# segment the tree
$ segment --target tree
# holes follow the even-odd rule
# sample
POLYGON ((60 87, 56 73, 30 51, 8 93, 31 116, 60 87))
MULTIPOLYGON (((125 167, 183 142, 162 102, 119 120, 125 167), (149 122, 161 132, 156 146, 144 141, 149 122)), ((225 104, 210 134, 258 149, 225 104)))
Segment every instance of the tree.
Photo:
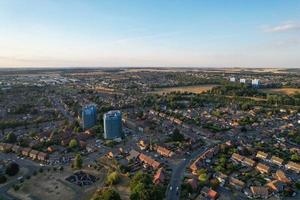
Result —
POLYGON ((5 173, 10 176, 12 176, 16 175, 19 171, 19 165, 17 163, 13 162, 12 162, 8 164, 6 168, 6 172, 5 173))
POLYGON ((113 172, 109 174, 106 179, 106 184, 109 185, 114 185, 118 183, 120 179, 119 174, 117 172, 113 172))
POLYGON ((219 183, 218 179, 214 178, 210 180, 210 184, 213 189, 215 189, 219 186, 220 182, 219 183))
POLYGON ((15 143, 17 140, 17 138, 15 134, 13 133, 8 133, 6 137, 6 141, 9 143, 15 143))
POLYGON ((121 198, 119 194, 113 189, 109 188, 103 188, 105 189, 100 189, 96 191, 96 192, 91 199, 92 200, 121 200, 121 198))
POLYGON ((294 161, 299 161, 300 159, 299 155, 296 153, 291 155, 291 160, 294 161))
POLYGON ((72 149, 77 147, 78 145, 78 143, 76 139, 71 139, 73 140, 70 140, 69 144, 69 148, 73 148, 72 149))
POLYGON ((172 135, 172 140, 175 141, 179 141, 179 142, 184 140, 184 136, 180 133, 179 129, 175 128, 172 135))
POLYGON ((6 176, 4 175, 0 175, 0 184, 2 184, 6 182, 7 180, 6 176))
POLYGON ((138 172, 140 173, 135 174, 130 183, 130 187, 131 191, 130 198, 132 200, 160 200, 164 199, 164 193, 165 195, 164 187, 157 186, 153 184, 151 176, 149 174, 138 172))
POLYGON ((74 163, 74 167, 77 169, 81 169, 82 167, 82 159, 80 154, 77 154, 75 157, 74 163))

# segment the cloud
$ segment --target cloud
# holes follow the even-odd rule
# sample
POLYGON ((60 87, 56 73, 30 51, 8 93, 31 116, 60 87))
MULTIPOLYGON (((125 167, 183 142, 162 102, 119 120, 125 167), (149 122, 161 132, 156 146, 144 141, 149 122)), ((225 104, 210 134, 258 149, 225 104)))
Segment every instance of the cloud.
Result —
POLYGON ((269 26, 264 28, 264 31, 267 32, 281 32, 296 31, 300 31, 300 23, 293 22, 289 21, 291 22, 285 22, 279 25, 275 26, 269 26))

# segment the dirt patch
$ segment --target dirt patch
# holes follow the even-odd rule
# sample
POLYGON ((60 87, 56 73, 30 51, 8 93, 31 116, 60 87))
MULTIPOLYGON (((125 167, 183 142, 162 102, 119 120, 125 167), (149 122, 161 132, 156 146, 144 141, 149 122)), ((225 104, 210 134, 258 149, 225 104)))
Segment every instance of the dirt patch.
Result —
POLYGON ((21 188, 17 191, 13 190, 15 189, 10 189, 9 192, 12 195, 17 197, 21 199, 32 199, 29 197, 33 197, 39 199, 47 199, 51 200, 62 199, 67 200, 76 199, 76 192, 71 188, 66 185, 61 179, 62 174, 58 172, 56 173, 52 172, 50 173, 40 173, 36 176, 32 176, 29 180, 25 180, 23 184, 21 184, 21 188))
POLYGON ((277 94, 281 94, 292 95, 298 93, 300 93, 300 88, 274 88, 272 89, 262 89, 263 92, 277 94))
POLYGON ((150 93, 155 93, 160 94, 174 92, 189 92, 199 94, 203 92, 205 92, 213 88, 214 87, 219 86, 214 84, 210 84, 208 85, 190 86, 177 87, 161 88, 157 89, 150 93))

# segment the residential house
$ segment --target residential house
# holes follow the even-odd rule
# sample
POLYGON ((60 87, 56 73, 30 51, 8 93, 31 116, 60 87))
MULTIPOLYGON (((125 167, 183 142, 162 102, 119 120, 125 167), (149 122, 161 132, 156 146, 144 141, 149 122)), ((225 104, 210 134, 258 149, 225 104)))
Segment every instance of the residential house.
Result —
POLYGON ((227 175, 220 172, 216 172, 214 175, 215 178, 219 181, 221 186, 224 186, 228 177, 227 175))
POLYGON ((252 193, 252 196, 255 198, 263 199, 267 199, 269 194, 268 193, 268 189, 267 187, 259 186, 251 186, 250 189, 252 193))
POLYGON ((204 186, 201 191, 201 195, 204 197, 206 197, 213 200, 216 199, 217 199, 218 195, 218 193, 212 189, 208 188, 209 187, 204 186))
POLYGON ((5 143, 4 146, 4 151, 6 152, 10 152, 12 149, 13 145, 8 143, 5 143))
POLYGON ((268 174, 270 171, 270 167, 264 164, 260 163, 258 163, 256 167, 257 170, 261 173, 263 173, 268 174))
POLYGON ((139 146, 141 150, 145 150, 149 147, 148 146, 144 141, 145 140, 140 140, 138 144, 138 146, 139 146))
POLYGON ((158 184, 163 184, 165 181, 165 175, 162 167, 160 168, 159 168, 155 174, 153 179, 153 183, 158 184))
POLYGON ((4 151, 5 149, 5 143, 0 143, 0 151, 4 151))
POLYGON ((155 169, 159 168, 161 165, 160 163, 150 157, 145 155, 146 154, 141 153, 139 156, 139 159, 146 164, 147 164, 154 168, 155 169))
POLYGON ((140 153, 137 151, 133 149, 131 151, 130 149, 129 155, 125 158, 129 161, 130 160, 135 160, 139 157, 140 153))
POLYGON ((268 154, 264 152, 260 151, 258 151, 256 155, 256 157, 261 159, 266 160, 268 156, 268 154))
POLYGON ((196 191, 198 187, 198 180, 194 178, 189 178, 191 179, 187 179, 186 183, 190 185, 194 191, 196 191))
POLYGON ((157 146, 157 147, 156 151, 161 155, 167 157, 172 157, 174 154, 172 151, 166 148, 161 146, 157 146))
POLYGON ((257 163, 253 160, 248 158, 244 158, 244 160, 242 162, 243 165, 251 167, 255 167, 253 166, 257 163))
POLYGON ((12 150, 14 153, 19 154, 21 153, 22 148, 21 147, 17 145, 13 145, 12 150))
POLYGON ((241 155, 236 153, 233 153, 231 157, 232 160, 236 162, 242 162, 244 160, 244 156, 241 155))
POLYGON ((39 151, 35 150, 31 150, 29 154, 29 157, 33 159, 33 160, 37 159, 37 157, 39 153, 39 151))
POLYGON ((290 180, 282 170, 277 170, 275 174, 275 178, 280 181, 284 183, 290 183, 290 180))
POLYGON ((268 183, 267 184, 268 187, 272 190, 278 192, 283 191, 284 185, 284 183, 277 180, 274 180, 268 183))
POLYGON ((27 156, 28 157, 31 150, 31 148, 23 148, 21 152, 21 153, 23 156, 27 156))
POLYGON ((300 164, 290 161, 285 165, 286 168, 294 171, 298 173, 300 172, 300 164))
POLYGON ((236 178, 232 177, 230 177, 229 180, 229 184, 233 186, 235 188, 239 190, 243 189, 245 187, 245 183, 242 181, 236 178))
POLYGON ((274 165, 275 164, 279 166, 282 166, 283 162, 283 158, 282 160, 281 158, 274 156, 271 157, 271 161, 274 165))
POLYGON ((37 159, 41 161, 43 161, 47 160, 48 156, 48 154, 43 152, 39 152, 37 156, 37 159))

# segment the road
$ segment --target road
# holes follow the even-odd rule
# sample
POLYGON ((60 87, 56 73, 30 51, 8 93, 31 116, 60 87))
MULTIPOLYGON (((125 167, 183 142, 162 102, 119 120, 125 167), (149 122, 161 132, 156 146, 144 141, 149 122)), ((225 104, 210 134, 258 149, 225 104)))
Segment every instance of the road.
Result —
MULTIPOLYGON (((9 154, 4 153, 0 153, 0 159, 7 160, 12 160, 18 164, 21 167, 29 169, 27 173, 22 176, 25 177, 29 175, 32 176, 33 172, 38 170, 39 169, 39 165, 36 163, 28 159, 18 159, 16 155, 11 153, 9 154)), ((19 182, 17 179, 18 175, 16 175, 15 179, 10 181, 7 183, 1 186, 0 187, 0 197, 6 200, 16 200, 18 199, 8 194, 7 191, 15 184, 19 182)))
POLYGON ((65 110, 64 106, 59 102, 58 97, 53 97, 51 98, 53 105, 53 107, 54 105, 56 109, 60 111, 69 122, 72 123, 76 120, 69 112, 65 110))
POLYGON ((181 160, 180 163, 173 168, 171 179, 169 185, 168 189, 167 187, 167 192, 166 199, 169 200, 179 200, 180 194, 181 185, 182 179, 183 178, 186 167, 190 164, 191 160, 193 160, 195 159, 200 155, 207 150, 207 147, 204 146, 199 149, 191 154, 190 156, 186 158, 181 160), (176 189, 178 186, 178 195, 176 189), (170 187, 172 187, 172 190, 170 190, 170 187))

